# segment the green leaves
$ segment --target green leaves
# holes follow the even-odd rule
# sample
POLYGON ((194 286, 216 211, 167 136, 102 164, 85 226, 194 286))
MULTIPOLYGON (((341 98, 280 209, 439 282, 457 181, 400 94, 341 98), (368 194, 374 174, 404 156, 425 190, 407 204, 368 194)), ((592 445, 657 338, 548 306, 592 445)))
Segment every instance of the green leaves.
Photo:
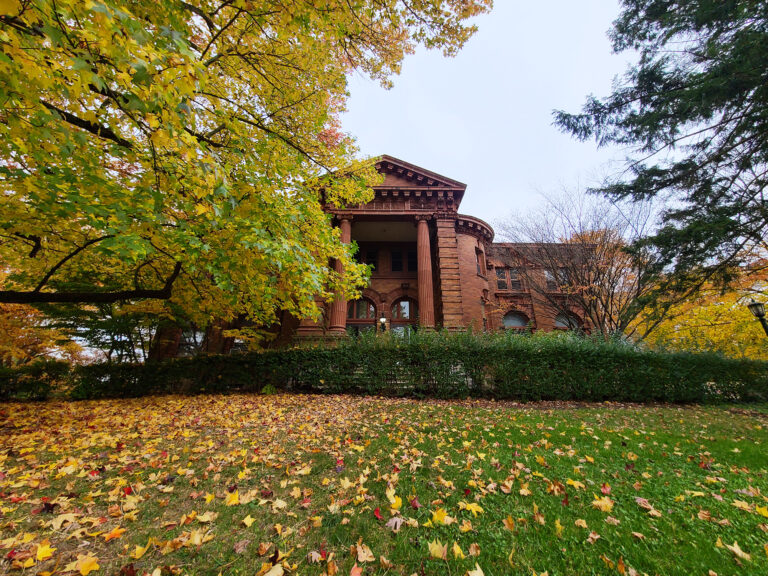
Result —
POLYGON ((166 284, 178 264, 183 264, 181 275, 173 281, 172 304, 203 326, 213 317, 244 316, 256 324, 269 325, 281 309, 300 317, 320 313, 315 302, 339 291, 354 293, 364 283, 365 269, 354 263, 322 207, 320 189, 338 206, 366 201, 378 176, 369 162, 354 162, 355 143, 337 129, 346 96, 346 75, 354 68, 382 78, 396 70, 416 42, 428 40, 438 46, 458 48, 472 32, 462 22, 490 7, 488 0, 434 0, 405 8, 396 2, 343 4, 310 1, 299 8, 267 2, 227 3, 215 9, 205 1, 132 3, 62 0, 20 4, 14 26, 5 26, 0 35, 0 93, 6 114, 0 128, 0 157, 3 161, 0 219, 5 225, 0 261, 9 269, 0 289, 31 292, 46 277, 38 297, 53 291, 69 291, 84 278, 91 279, 90 289, 82 289, 83 302, 108 290, 137 294, 166 284), (328 263, 334 258, 344 263, 345 277, 336 275, 328 263), (29 257, 28 237, 42 238, 34 258, 29 257), (411 26, 403 26, 403 15, 411 9, 417 18, 411 26), (326 177, 344 171, 356 175, 348 181, 326 177), (110 242, 89 243, 108 233, 110 242))

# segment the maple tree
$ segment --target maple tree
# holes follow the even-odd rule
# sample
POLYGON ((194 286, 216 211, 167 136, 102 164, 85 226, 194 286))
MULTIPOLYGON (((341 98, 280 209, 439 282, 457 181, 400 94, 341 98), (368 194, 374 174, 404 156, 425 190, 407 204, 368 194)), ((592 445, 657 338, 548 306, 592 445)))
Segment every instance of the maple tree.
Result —
POLYGON ((708 283, 694 296, 670 304, 663 319, 659 322, 652 309, 637 319, 638 324, 656 323, 655 331, 645 340, 649 345, 675 351, 716 352, 732 357, 764 360, 768 354, 768 341, 760 324, 748 310, 746 304, 753 298, 761 299, 766 288, 766 273, 764 263, 760 262, 756 265, 757 271, 743 271, 727 291, 708 283))
POLYGON ((0 96, 4 102, 0 127, 0 259, 9 274, 0 287, 0 303, 74 302, 107 303, 133 299, 171 299, 203 327, 212 318, 230 319, 240 315, 268 324, 280 308, 300 316, 317 314, 315 299, 360 289, 367 269, 355 263, 322 206, 366 202, 377 177, 371 162, 353 162, 354 142, 339 129, 339 116, 346 99, 346 74, 358 70, 386 84, 418 43, 453 55, 475 31, 465 20, 491 8, 490 0, 227 1, 17 0, 0 3, 0 96), (344 263, 343 278, 328 264, 335 259, 344 263))
POLYGON ((31 306, 18 304, 0 304, 0 366, 16 366, 30 362, 36 359, 54 356, 66 358, 71 361, 79 359, 81 354, 81 346, 73 341, 68 333, 52 325, 42 312, 31 306))

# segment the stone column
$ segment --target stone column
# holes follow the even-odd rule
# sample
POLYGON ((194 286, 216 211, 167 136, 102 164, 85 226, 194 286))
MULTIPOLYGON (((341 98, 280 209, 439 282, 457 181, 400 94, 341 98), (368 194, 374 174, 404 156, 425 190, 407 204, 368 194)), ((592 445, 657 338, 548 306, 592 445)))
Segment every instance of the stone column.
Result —
POLYGON ((417 263, 419 323, 420 327, 430 329, 434 328, 435 324, 432 275, 432 264, 428 223, 426 218, 418 218, 417 233, 417 263))
MULTIPOLYGON (((329 328, 330 332, 338 334, 342 334, 346 333, 347 306, 347 300, 340 296, 333 301, 331 306, 329 328)), ((344 217, 340 219, 341 239, 342 243, 347 244, 351 241, 351 222, 349 217, 344 217)), ((336 260, 334 266, 337 273, 343 274, 343 266, 340 260, 336 260)))

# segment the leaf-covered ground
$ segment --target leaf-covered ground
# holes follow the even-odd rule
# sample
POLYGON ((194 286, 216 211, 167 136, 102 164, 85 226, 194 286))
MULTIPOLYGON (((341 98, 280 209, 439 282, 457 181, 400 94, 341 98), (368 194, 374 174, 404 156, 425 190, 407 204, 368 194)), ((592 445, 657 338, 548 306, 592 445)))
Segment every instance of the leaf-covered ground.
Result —
POLYGON ((0 404, 0 573, 145 574, 403 574, 500 575, 631 574, 768 574, 768 413, 766 408, 507 405, 484 402, 437 402, 337 396, 239 396, 157 397, 153 398, 75 403, 0 404))

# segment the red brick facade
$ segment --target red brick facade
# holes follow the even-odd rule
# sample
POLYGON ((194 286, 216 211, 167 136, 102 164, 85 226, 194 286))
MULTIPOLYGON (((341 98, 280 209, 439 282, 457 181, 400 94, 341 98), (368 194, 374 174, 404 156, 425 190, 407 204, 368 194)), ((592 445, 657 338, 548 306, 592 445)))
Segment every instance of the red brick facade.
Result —
MULTIPOLYGON (((466 188, 465 184, 388 156, 382 156, 375 167, 384 175, 384 182, 375 188, 375 198, 367 204, 333 212, 344 242, 354 241, 359 245, 358 259, 374 266, 371 279, 361 301, 349 302, 339 299, 330 304, 321 322, 304 321, 289 330, 299 337, 339 335, 360 330, 379 329, 382 317, 387 330, 400 330, 406 327, 489 330, 514 329, 528 326, 535 330, 556 330, 556 313, 517 276, 516 271, 527 264, 518 245, 493 243, 494 231, 486 222, 458 212, 466 188)), ((582 326, 582 320, 575 310, 571 321, 582 326)))

